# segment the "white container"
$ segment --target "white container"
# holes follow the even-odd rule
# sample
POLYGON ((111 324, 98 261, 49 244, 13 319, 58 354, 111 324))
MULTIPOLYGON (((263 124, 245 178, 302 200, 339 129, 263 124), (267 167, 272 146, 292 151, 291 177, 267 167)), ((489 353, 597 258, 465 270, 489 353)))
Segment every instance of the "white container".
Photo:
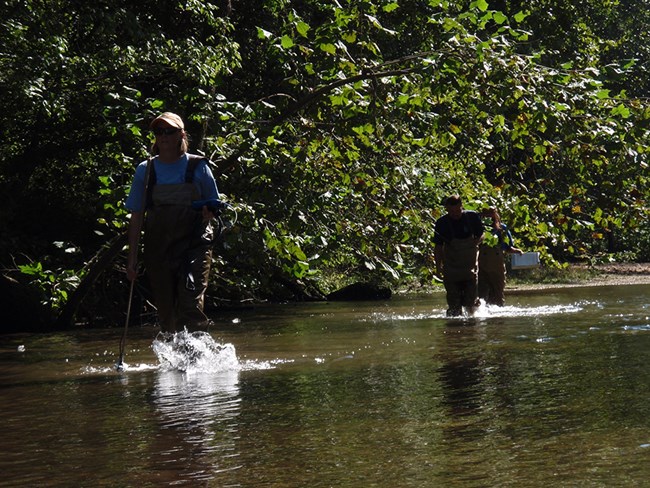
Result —
POLYGON ((511 254, 511 267, 513 270, 535 268, 540 266, 539 252, 526 252, 520 255, 518 254, 511 254))

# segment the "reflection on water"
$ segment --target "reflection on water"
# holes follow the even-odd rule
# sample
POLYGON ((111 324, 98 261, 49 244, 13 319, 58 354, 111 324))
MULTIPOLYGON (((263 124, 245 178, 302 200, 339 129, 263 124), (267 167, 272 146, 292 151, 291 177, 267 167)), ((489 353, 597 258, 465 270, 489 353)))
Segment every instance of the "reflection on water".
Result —
POLYGON ((155 481, 161 483, 173 483, 179 479, 186 480, 189 486, 200 481, 213 479, 218 473, 239 468, 237 461, 238 454, 236 449, 237 423, 241 401, 238 386, 238 371, 227 371, 219 374, 202 372, 188 373, 172 370, 157 372, 155 380, 155 388, 151 396, 157 422, 156 435, 150 447, 152 454, 152 470, 156 475, 155 481))
POLYGON ((260 309, 223 318, 216 334, 154 339, 157 331, 145 328, 129 331, 126 372, 115 372, 119 338, 115 331, 88 331, 63 334, 0 337, 0 416, 3 420, 0 448, 0 486, 159 486, 406 487, 453 486, 458 487, 643 486, 650 474, 646 460, 650 452, 650 317, 646 286, 583 288, 509 297, 507 308, 483 307, 475 317, 446 319, 444 296, 400 297, 385 303, 304 304, 260 309))
POLYGON ((454 321, 450 320, 447 326, 448 330, 444 337, 445 342, 442 346, 442 350, 438 357, 441 364, 438 371, 443 393, 443 403, 447 408, 449 413, 453 418, 460 417, 477 413, 481 404, 478 394, 481 390, 480 386, 483 373, 481 365, 481 349, 471 345, 476 342, 478 333, 477 328, 469 325, 459 325, 454 321), (461 340, 464 347, 455 347, 461 340))

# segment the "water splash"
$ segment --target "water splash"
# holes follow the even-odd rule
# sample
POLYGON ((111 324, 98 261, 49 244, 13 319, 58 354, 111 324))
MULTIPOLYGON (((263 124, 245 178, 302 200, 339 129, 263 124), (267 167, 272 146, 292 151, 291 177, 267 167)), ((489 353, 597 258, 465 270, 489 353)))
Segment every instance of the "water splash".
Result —
POLYGON ((481 318, 504 317, 520 317, 527 316, 529 317, 571 313, 576 313, 582 311, 584 307, 580 304, 552 305, 547 305, 535 307, 501 306, 487 305, 481 299, 481 303, 473 317, 481 318))
POLYGON ((140 363, 134 364, 123 362, 121 364, 97 365, 89 364, 82 367, 81 370, 82 374, 88 374, 92 375, 97 374, 105 374, 115 372, 121 373, 124 372, 135 372, 150 371, 158 369, 159 365, 152 364, 140 363))
POLYGON ((628 332, 643 332, 650 331, 650 324, 644 324, 640 325, 631 325, 633 326, 626 325, 622 327, 622 330, 628 332))
POLYGON ((160 333, 153 342, 152 347, 159 361, 161 370, 176 370, 190 373, 195 372, 203 372, 214 373, 232 371, 239 371, 241 367, 236 355, 235 347, 231 344, 222 344, 215 341, 209 333, 200 331, 192 332, 185 331, 174 333, 160 333))
POLYGON ((523 317, 531 317, 561 314, 575 313, 583 311, 587 304, 579 303, 560 305, 547 305, 530 307, 514 306, 506 306, 486 305, 482 299, 480 305, 475 311, 473 315, 469 316, 465 313, 456 317, 447 317, 446 313, 446 309, 435 309, 430 312, 420 313, 394 313, 376 312, 372 314, 366 319, 360 321, 370 321, 377 322, 387 320, 415 320, 438 319, 465 321, 469 319, 505 318, 512 317, 518 318, 523 317))

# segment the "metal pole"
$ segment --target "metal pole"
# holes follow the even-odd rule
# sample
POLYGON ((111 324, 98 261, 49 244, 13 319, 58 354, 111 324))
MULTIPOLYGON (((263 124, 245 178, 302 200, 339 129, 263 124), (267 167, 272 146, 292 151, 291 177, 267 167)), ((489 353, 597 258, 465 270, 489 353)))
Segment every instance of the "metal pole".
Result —
POLYGON ((126 338, 127 334, 132 302, 135 280, 134 278, 131 282, 128 303, 125 324, 123 334, 121 338, 120 345, 120 353, 118 363, 116 364, 116 368, 119 372, 124 369, 124 359, 126 338))

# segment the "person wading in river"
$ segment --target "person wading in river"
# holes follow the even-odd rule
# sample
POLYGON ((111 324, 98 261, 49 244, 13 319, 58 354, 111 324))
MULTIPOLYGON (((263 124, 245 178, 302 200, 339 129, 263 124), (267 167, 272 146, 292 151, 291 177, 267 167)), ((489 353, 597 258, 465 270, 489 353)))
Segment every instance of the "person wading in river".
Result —
POLYGON ((435 225, 434 247, 434 257, 438 275, 443 279, 448 307, 446 316, 458 316, 462 314, 464 307, 468 315, 472 315, 479 303, 477 286, 478 272, 478 248, 484 236, 484 229, 480 216, 475 211, 467 211, 463 209, 460 195, 452 195, 444 200, 444 204, 447 214, 438 219, 435 225))
POLYGON ((501 222, 500 216, 495 208, 487 208, 480 213, 482 217, 491 219, 491 230, 493 243, 483 242, 480 247, 479 252, 478 296, 490 305, 505 306, 505 293, 506 273, 505 254, 524 254, 521 249, 514 247, 513 238, 507 226, 501 222))
POLYGON ((128 234, 129 253, 126 272, 129 280, 135 280, 138 274, 137 256, 140 234, 144 224, 144 264, 151 286, 161 328, 164 332, 175 332, 187 327, 191 329, 207 328, 209 321, 203 310, 211 262, 211 248, 213 233, 211 221, 214 216, 206 205, 199 210, 192 209, 192 202, 217 199, 219 195, 216 183, 206 158, 188 153, 188 138, 182 118, 172 112, 165 112, 153 120, 150 127, 155 136, 155 141, 152 147, 152 158, 138 165, 125 206, 131 213, 128 234))

